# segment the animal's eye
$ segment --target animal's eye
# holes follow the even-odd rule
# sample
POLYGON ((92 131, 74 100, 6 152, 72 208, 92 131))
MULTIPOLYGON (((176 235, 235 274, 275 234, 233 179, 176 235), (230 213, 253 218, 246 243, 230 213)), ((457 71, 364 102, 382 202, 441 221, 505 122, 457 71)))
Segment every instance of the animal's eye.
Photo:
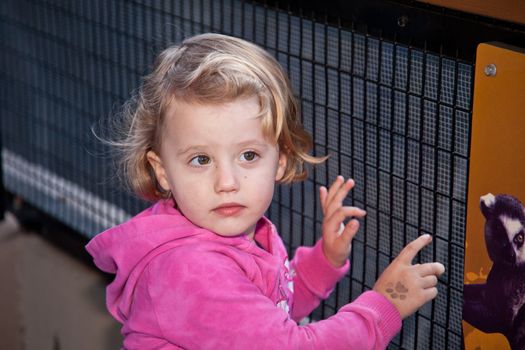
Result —
POLYGON ((514 243, 518 245, 522 245, 524 241, 524 234, 525 233, 521 232, 515 236, 514 239, 514 243))

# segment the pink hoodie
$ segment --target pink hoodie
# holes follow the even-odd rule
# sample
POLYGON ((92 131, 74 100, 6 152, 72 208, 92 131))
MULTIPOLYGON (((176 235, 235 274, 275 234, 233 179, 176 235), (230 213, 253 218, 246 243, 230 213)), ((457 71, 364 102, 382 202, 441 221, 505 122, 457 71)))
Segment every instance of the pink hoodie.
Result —
POLYGON ((313 248, 302 247, 298 249, 292 262, 288 263, 286 250, 274 227, 268 219, 262 218, 257 225, 255 238, 262 249, 243 235, 232 237, 222 237, 192 224, 174 208, 172 201, 161 201, 123 224, 99 234, 86 246, 100 270, 116 274, 116 279, 107 287, 107 305, 111 314, 123 324, 124 348, 131 349, 384 349, 401 327, 400 315, 393 305, 381 295, 373 291, 365 292, 353 302, 344 306, 334 315, 327 319, 300 327, 296 322, 309 314, 324 298, 328 297, 337 282, 347 272, 349 263, 338 269, 331 266, 324 256, 320 240, 313 248))

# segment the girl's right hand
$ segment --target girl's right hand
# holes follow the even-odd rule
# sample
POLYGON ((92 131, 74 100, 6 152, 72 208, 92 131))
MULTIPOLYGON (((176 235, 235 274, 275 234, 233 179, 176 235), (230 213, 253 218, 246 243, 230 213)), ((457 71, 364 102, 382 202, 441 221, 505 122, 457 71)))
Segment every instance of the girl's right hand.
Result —
POLYGON ((433 240, 430 235, 422 235, 407 245, 383 272, 375 284, 373 290, 383 295, 396 307, 400 314, 402 319, 407 317, 419 309, 423 305, 437 296, 437 277, 445 272, 445 268, 442 264, 437 262, 413 265, 412 261, 419 251, 433 240))

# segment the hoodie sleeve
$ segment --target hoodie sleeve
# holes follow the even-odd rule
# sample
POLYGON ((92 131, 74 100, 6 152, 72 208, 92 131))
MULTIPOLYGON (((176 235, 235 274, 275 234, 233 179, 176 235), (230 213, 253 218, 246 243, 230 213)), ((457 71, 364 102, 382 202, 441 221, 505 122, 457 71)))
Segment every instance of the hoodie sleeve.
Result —
POLYGON ((331 293, 340 279, 345 275, 349 268, 349 260, 340 268, 334 268, 326 258, 322 250, 322 238, 312 247, 299 247, 296 252, 294 258, 291 263, 291 267, 295 271, 294 282, 294 302, 292 312, 292 319, 298 321, 310 314, 319 304, 321 300, 326 299, 331 293))
POLYGON ((230 257, 219 252, 199 252, 175 249, 171 252, 158 257, 147 268, 144 276, 147 288, 148 298, 163 338, 175 345, 190 349, 244 348, 261 349, 384 349, 400 328, 401 324, 399 314, 392 304, 382 296, 374 292, 366 292, 353 302, 340 309, 338 313, 325 320, 304 326, 300 326, 284 311, 273 304, 257 286, 253 284, 238 264, 230 257))

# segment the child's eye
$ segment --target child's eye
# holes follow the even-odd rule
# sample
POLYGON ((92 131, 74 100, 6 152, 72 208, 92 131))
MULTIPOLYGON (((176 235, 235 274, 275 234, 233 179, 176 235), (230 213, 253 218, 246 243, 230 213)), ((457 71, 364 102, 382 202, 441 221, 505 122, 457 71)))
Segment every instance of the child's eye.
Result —
POLYGON ((211 161, 211 159, 207 156, 203 155, 199 155, 194 157, 190 160, 190 165, 195 166, 199 166, 208 165, 211 161))
POLYGON ((256 160, 259 157, 257 153, 253 151, 246 151, 241 154, 241 161, 252 162, 256 160))

